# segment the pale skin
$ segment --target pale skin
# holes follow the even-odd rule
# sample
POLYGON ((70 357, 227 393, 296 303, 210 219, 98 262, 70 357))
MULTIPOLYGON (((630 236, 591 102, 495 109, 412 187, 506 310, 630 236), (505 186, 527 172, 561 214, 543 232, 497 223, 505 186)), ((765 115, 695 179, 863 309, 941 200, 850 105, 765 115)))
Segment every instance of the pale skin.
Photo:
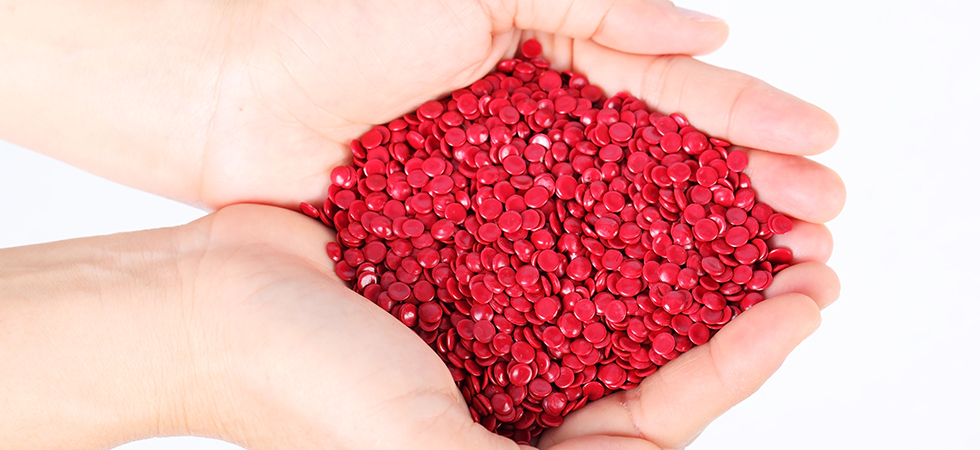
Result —
POLYGON ((392 2, 154 2, 31 0, 0 2, 0 100, 0 137, 134 187, 218 211, 186 226, 0 250, 0 440, 26 448, 106 448, 143 437, 189 434, 222 438, 250 449, 515 448, 516 444, 474 425, 443 363, 408 329, 337 281, 323 249, 330 236, 322 224, 280 207, 324 198, 329 169, 348 158, 345 143, 371 127, 412 110, 420 103, 477 80, 528 37, 538 38, 554 66, 583 73, 609 93, 627 89, 661 111, 681 111, 700 129, 750 149, 750 175, 761 199, 794 217, 796 228, 777 242, 793 249, 799 264, 779 274, 767 293, 772 298, 742 314, 711 340, 662 368, 636 388, 590 404, 541 437, 538 448, 668 449, 685 447, 717 416, 758 389, 797 344, 817 328, 820 310, 838 297, 838 277, 825 265, 833 244, 824 223, 840 213, 844 188, 834 172, 803 157, 831 148, 838 132, 829 114, 751 77, 703 64, 685 55, 707 53, 725 41, 727 25, 711 18, 688 18, 666 2, 654 0, 392 2))

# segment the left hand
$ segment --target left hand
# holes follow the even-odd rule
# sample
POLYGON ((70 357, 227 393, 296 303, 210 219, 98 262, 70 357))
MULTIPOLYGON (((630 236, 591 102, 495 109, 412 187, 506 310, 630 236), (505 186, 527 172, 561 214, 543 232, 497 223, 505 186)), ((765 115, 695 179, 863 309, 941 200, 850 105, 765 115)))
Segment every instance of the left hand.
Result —
MULTIPOLYGON (((562 69, 572 68, 590 75, 606 62, 580 60, 581 46, 587 43, 606 59, 629 53, 651 55, 705 53, 723 44, 728 28, 721 20, 690 19, 666 0, 588 1, 516 0, 413 1, 293 0, 274 2, 200 2, 183 0, 158 4, 65 2, 61 0, 37 0, 0 13, 0 39, 23 44, 0 48, 0 57, 11 70, 0 76, 0 98, 10 98, 8 108, 0 112, 0 138, 46 153, 96 174, 147 191, 211 209, 242 202, 273 204, 295 208, 298 202, 324 198, 330 169, 348 159, 348 143, 374 125, 387 122, 429 100, 470 84, 490 71, 500 59, 512 56, 521 40, 534 36, 545 44, 546 56, 562 69)), ((812 114, 798 99, 794 105, 812 114)), ((724 76, 707 81, 725 83, 724 76)))
MULTIPOLYGON (((547 45, 545 57, 570 70, 578 42, 589 41, 606 57, 625 51, 646 54, 691 54, 711 51, 722 43, 728 32, 724 22, 687 19, 667 0, 641 1, 592 0, 583 2, 527 1, 383 1, 379 2, 292 0, 259 10, 248 11, 244 23, 252 24, 246 32, 250 39, 234 40, 231 53, 239 56, 225 62, 213 117, 213 136, 203 149, 202 200, 214 207, 245 200, 293 206, 300 200, 324 199, 330 168, 348 160, 348 143, 374 125, 388 122, 415 109, 422 103, 468 85, 490 72, 499 60, 513 56, 519 43, 533 35, 547 45)), ((574 68, 586 73, 595 68, 587 64, 574 68)))

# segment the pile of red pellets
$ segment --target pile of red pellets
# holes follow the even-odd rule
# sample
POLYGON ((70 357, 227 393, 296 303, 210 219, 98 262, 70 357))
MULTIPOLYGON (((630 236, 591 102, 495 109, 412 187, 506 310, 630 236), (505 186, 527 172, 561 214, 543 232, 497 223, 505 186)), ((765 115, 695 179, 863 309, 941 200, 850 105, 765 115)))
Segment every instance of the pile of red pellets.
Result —
POLYGON ((338 275, 356 291, 413 329, 445 362, 469 405, 473 418, 488 429, 524 444, 547 428, 559 426, 567 414, 613 391, 630 388, 682 353, 709 340, 713 333, 746 309, 763 300, 762 292, 791 260, 790 250, 768 247, 767 238, 790 231, 792 220, 757 201, 746 174, 747 155, 694 129, 682 115, 650 112, 642 102, 624 92, 608 98, 582 75, 550 70, 537 41, 526 41, 517 58, 500 61, 495 72, 444 99, 424 103, 416 111, 370 131, 351 143, 354 165, 335 168, 322 210, 303 202, 301 210, 337 230, 337 242, 326 246, 338 275))

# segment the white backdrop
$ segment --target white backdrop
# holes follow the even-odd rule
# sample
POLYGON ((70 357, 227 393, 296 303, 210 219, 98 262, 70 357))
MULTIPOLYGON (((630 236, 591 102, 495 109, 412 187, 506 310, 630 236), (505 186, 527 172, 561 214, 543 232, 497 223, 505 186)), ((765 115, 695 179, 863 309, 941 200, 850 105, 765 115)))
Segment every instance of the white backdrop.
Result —
MULTIPOLYGON (((975 23, 980 7, 969 1, 855 1, 790 2, 774 0, 685 0, 677 3, 727 19, 732 35, 724 48, 703 60, 754 75, 827 109, 840 121, 841 139, 834 150, 816 159, 836 169, 848 184, 848 203, 842 215, 830 224, 837 243, 831 265, 839 272, 843 287, 841 299, 825 312, 822 328, 801 346, 762 389, 709 427, 691 449, 736 449, 913 448, 969 449, 980 447, 980 385, 977 372, 980 341, 974 329, 979 318, 980 186, 977 130, 980 126, 980 28, 975 23)), ((180 224, 201 216, 201 211, 109 182, 0 141, 0 247, 180 224)), ((193 438, 171 438, 132 443, 116 450, 235 449, 233 445, 193 438)))

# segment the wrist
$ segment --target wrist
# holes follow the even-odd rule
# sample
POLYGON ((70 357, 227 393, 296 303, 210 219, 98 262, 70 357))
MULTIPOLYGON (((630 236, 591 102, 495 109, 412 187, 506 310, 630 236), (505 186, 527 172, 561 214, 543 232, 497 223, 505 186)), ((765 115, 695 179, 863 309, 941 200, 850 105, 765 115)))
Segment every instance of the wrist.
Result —
POLYGON ((201 204, 196 197, 201 150, 208 140, 207 124, 214 107, 218 78, 224 51, 221 26, 222 6, 191 2, 73 2, 62 0, 34 0, 0 8, 0 59, 5 67, 0 73, 0 96, 5 106, 0 111, 0 138, 53 157, 90 172, 133 187, 189 203, 201 204))
POLYGON ((200 401, 197 395, 203 371, 196 360, 182 301, 179 267, 179 229, 164 229, 0 250, 0 442, 17 443, 19 448, 104 448, 147 437, 188 433, 187 417, 200 401))

